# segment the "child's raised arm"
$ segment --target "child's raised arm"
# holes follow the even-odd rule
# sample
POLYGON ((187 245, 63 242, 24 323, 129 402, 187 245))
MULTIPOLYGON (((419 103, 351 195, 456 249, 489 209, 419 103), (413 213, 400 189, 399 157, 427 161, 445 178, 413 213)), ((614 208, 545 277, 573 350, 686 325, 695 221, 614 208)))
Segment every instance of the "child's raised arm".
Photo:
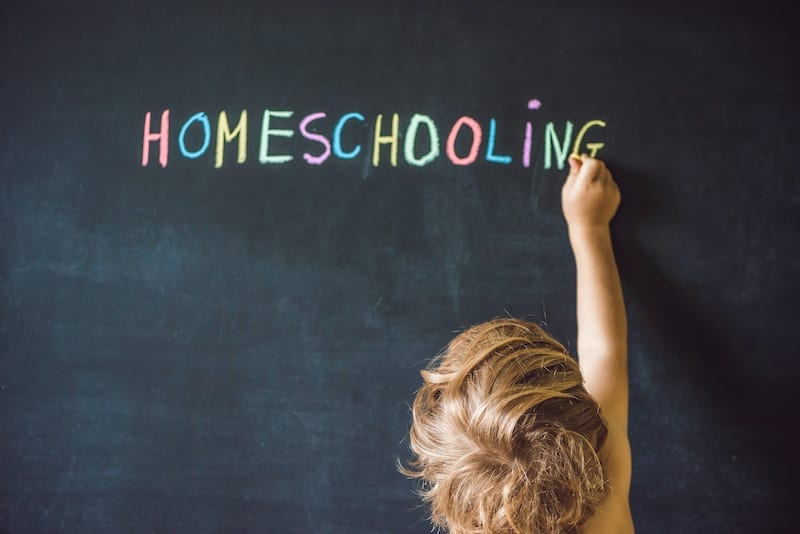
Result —
POLYGON ((570 156, 570 171, 562 190, 562 207, 569 231, 569 237, 576 263, 577 285, 578 358, 588 391, 597 400, 608 423, 622 433, 627 434, 628 407, 627 339, 627 325, 623 298, 609 231, 609 222, 614 215, 620 202, 620 192, 611 174, 602 161, 585 156, 570 156))
POLYGON ((614 215, 620 202, 620 194, 611 174, 602 161, 585 156, 570 156, 570 174, 562 188, 562 207, 569 230, 569 237, 576 263, 577 288, 578 358, 587 389, 598 403, 608 426, 608 438, 601 452, 610 489, 608 497, 597 513, 581 529, 582 534, 610 533, 619 534, 633 533, 634 529, 629 500, 632 470, 631 453, 627 430, 628 416, 627 327, 623 297, 609 230, 609 222, 614 215))

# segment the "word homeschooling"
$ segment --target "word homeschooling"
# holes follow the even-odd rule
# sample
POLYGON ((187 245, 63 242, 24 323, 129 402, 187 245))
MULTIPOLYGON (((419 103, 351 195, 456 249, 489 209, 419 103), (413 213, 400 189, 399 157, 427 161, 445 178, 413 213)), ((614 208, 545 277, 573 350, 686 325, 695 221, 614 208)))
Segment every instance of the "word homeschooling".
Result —
MULTIPOLYGON (((354 159, 362 152, 362 145, 349 140, 345 141, 348 123, 367 123, 365 116, 357 112, 347 113, 336 119, 330 138, 318 132, 311 124, 328 118, 326 112, 316 112, 304 116, 297 125, 300 135, 317 146, 315 153, 305 152, 302 157, 309 165, 321 165, 332 155, 341 159, 354 159)), ((410 117, 403 138, 403 156, 408 165, 423 167, 441 156, 440 127, 429 115, 416 113, 410 117), (418 133, 422 127, 427 131, 427 136, 420 136, 421 144, 428 150, 419 156, 417 144, 418 133)), ((447 159, 455 166, 466 166, 476 162, 481 151, 484 130, 479 122, 470 116, 461 116, 449 127, 444 148, 447 159), (457 146, 463 153, 457 154, 457 146)), ((606 127, 606 122, 596 119, 584 123, 573 140, 573 122, 567 121, 561 138, 552 121, 544 125, 544 169, 551 169, 554 158, 558 169, 562 169, 569 154, 578 154, 586 134, 592 127, 606 127)), ((287 122, 294 116, 294 111, 265 109, 262 116, 258 158, 260 164, 284 164, 294 160, 293 154, 270 153, 270 137, 290 138, 296 132, 292 129, 274 127, 276 118, 287 122)), ((193 114, 181 127, 177 139, 178 147, 183 158, 196 159, 206 153, 211 143, 211 122, 204 112, 193 114), (187 132, 197 132, 198 127, 202 131, 200 147, 187 147, 187 132)), ((237 164, 247 161, 248 114, 246 109, 241 111, 237 125, 232 130, 225 110, 218 114, 215 149, 215 168, 222 168, 224 161, 224 147, 238 138, 237 164)), ((398 148, 400 144, 398 113, 392 113, 388 133, 384 133, 384 114, 378 114, 375 119, 371 147, 372 166, 377 167, 381 164, 381 147, 387 147, 389 164, 395 168, 398 164, 398 148)), ((148 166, 151 143, 158 142, 158 160, 162 168, 167 166, 169 154, 170 114, 168 109, 161 112, 159 132, 152 132, 150 111, 145 114, 141 165, 148 166)), ((490 117, 488 124, 488 134, 483 153, 486 161, 509 166, 513 160, 512 155, 496 153, 497 121, 490 117)), ((526 121, 520 159, 523 167, 530 167, 533 137, 532 122, 526 121)), ((605 143, 593 142, 585 145, 589 154, 594 157, 605 143)), ((535 99, 528 102, 528 109, 539 109, 541 102, 535 99)), ((198 134, 191 133, 195 141, 198 134)))

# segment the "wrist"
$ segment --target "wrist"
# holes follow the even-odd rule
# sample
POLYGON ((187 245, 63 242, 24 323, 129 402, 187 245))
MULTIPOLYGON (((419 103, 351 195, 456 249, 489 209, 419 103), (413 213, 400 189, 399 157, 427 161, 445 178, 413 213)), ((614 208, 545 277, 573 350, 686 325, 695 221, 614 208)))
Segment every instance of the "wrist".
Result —
POLYGON ((568 225, 568 232, 570 241, 574 246, 586 243, 594 243, 600 241, 610 240, 610 229, 608 224, 600 224, 598 225, 568 225))

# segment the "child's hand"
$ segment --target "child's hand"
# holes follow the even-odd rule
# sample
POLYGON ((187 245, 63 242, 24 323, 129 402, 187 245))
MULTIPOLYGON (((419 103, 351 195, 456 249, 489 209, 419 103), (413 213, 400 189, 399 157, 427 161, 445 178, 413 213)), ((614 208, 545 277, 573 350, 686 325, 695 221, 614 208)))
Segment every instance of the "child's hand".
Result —
POLYGON ((562 209, 570 230, 578 230, 598 228, 606 228, 613 217, 619 205, 621 197, 619 190, 611 174, 602 161, 585 155, 579 157, 574 155, 569 157, 570 172, 562 189, 562 209))

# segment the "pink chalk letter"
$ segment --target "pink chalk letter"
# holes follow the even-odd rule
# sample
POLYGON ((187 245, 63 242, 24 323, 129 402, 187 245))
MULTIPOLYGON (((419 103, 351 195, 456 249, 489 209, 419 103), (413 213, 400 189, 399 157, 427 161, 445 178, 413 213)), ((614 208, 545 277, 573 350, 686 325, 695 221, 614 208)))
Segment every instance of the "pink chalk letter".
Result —
POLYGON ((322 153, 318 156, 314 156, 308 153, 303 154, 304 159, 310 164, 314 165, 318 165, 324 162, 331 154, 331 145, 328 139, 323 135, 312 133, 308 131, 308 125, 313 121, 326 117, 326 113, 322 112, 317 113, 313 113, 305 117, 300 123, 299 128, 302 136, 313 141, 315 141, 323 145, 324 149, 322 153))
POLYGON ((446 154, 453 164, 463 166, 471 164, 476 160, 482 136, 482 130, 477 121, 468 116, 462 116, 454 124, 448 136, 446 147, 446 154), (468 155, 463 158, 459 157, 455 152, 455 142, 462 125, 465 125, 472 130, 472 143, 468 155))
POLYGON ((169 109, 162 112, 160 124, 160 132, 156 133, 151 132, 151 112, 146 113, 144 124, 143 149, 142 154, 142 166, 147 166, 149 159, 149 151, 150 143, 154 141, 159 141, 159 162, 162 167, 166 167, 168 159, 168 145, 169 123, 169 109))
POLYGON ((530 122, 526 122, 525 134, 523 148, 523 165, 526 169, 530 167, 531 150, 532 138, 532 126, 530 122))

